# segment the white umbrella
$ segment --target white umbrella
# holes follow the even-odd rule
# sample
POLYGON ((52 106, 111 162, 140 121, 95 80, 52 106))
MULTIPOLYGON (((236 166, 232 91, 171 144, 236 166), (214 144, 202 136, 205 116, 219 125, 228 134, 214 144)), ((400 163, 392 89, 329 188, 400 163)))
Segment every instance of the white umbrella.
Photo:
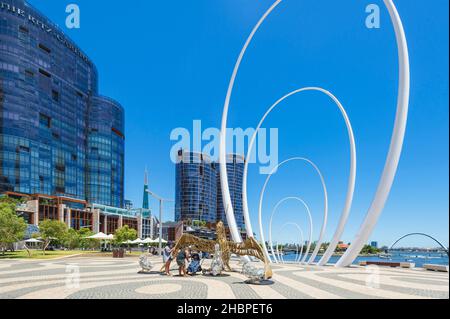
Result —
MULTIPOLYGON (((155 244, 156 242, 159 243, 160 239, 160 238, 158 238, 154 240, 155 244)), ((164 239, 161 239, 162 244, 163 243, 167 243, 168 242, 164 239)))
POLYGON ((145 244, 153 243, 154 242, 151 238, 147 238, 143 240, 142 243, 145 244))
POLYGON ((110 240, 114 240, 114 236, 115 235, 111 234, 107 236, 107 239, 110 240))
POLYGON ((130 242, 132 244, 138 244, 142 243, 142 240, 139 238, 136 239, 130 242))
POLYGON ((109 237, 113 235, 107 235, 102 232, 100 232, 96 234, 91 236, 90 236, 84 238, 91 239, 106 240, 110 240, 114 238, 109 237))
POLYGON ((33 238, 27 240, 25 240, 25 243, 43 243, 43 241, 33 238))

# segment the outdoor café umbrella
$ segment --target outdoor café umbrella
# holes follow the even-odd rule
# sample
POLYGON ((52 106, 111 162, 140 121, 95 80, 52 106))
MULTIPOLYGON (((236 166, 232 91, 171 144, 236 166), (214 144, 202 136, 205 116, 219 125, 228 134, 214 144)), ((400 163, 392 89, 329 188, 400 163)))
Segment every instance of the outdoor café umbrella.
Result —
POLYGON ((28 239, 24 241, 25 243, 25 247, 26 249, 28 245, 31 244, 35 244, 44 243, 43 241, 35 238, 30 238, 32 239, 28 239))
POLYGON ((85 237, 87 239, 91 239, 104 240, 105 242, 105 248, 106 246, 106 241, 109 241, 114 239, 114 236, 112 235, 107 235, 102 232, 100 232, 96 234, 91 236, 85 237))
POLYGON ((142 241, 143 244, 147 244, 154 243, 154 242, 151 238, 147 238, 142 241))
MULTIPOLYGON (((161 239, 162 244, 163 243, 167 243, 168 242, 164 239, 161 239)), ((159 242, 160 240, 160 238, 157 238, 153 241, 155 242, 159 242)))
POLYGON ((109 236, 111 235, 107 235, 102 232, 100 232, 96 234, 91 236, 86 237, 84 238, 91 239, 106 240, 110 240, 114 239, 109 236))
POLYGON ((139 238, 136 239, 130 242, 132 244, 141 244, 142 242, 143 241, 139 238))
POLYGON ((33 238, 27 240, 25 240, 25 243, 43 243, 43 241, 33 238))

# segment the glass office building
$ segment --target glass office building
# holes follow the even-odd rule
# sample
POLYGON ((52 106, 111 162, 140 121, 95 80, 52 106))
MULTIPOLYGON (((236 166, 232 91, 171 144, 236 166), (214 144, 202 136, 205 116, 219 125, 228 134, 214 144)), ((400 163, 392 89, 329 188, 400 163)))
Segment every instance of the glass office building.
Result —
POLYGON ((124 200, 123 196, 124 192, 124 136, 122 132, 124 131, 124 118, 121 106, 109 98, 96 96, 91 99, 89 115, 89 131, 87 135, 87 159, 86 163, 87 177, 87 187, 88 201, 103 204, 108 202, 110 206, 119 207, 124 207, 124 200))
POLYGON ((176 168, 176 183, 175 206, 175 221, 197 220, 204 221, 208 223, 215 223, 217 212, 217 181, 216 164, 210 160, 209 156, 200 153, 190 152, 186 152, 181 149, 178 153, 176 168))
MULTIPOLYGON (((244 231, 245 227, 243 214, 242 191, 243 176, 244 166, 244 158, 242 155, 230 154, 227 157, 227 165, 228 181, 230 193, 231 201, 233 206, 234 214, 236 221, 237 227, 244 231)), ((220 179, 220 171, 218 168, 217 173, 217 220, 223 221, 224 225, 228 226, 225 210, 223 203, 220 179)))
POLYGON ((42 194, 74 198, 109 206, 124 207, 124 112, 119 103, 98 94, 98 77, 96 67, 88 57, 54 24, 23 0, 0 0, 0 192, 10 191, 28 194, 42 194))
MULTIPOLYGON (((176 169, 175 220, 177 221, 198 220, 213 224, 219 221, 223 221, 227 225, 223 204, 220 183, 220 171, 219 164, 211 161, 210 157, 204 154, 179 150, 178 155, 176 169)), ((244 229, 244 225, 242 205, 242 183, 244 163, 244 157, 237 155, 229 155, 227 160, 228 174, 230 190, 236 221, 239 228, 244 229)))

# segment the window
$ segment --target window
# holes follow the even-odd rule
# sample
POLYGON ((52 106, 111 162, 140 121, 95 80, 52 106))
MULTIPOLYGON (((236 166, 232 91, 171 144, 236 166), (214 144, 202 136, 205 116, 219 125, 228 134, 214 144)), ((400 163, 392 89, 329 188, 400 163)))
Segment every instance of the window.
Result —
POLYGON ((52 90, 52 98, 55 102, 59 102, 59 92, 55 90, 52 90))
POLYGON ((40 43, 39 46, 39 48, 49 54, 50 54, 51 50, 47 47, 44 45, 40 43))
POLYGON ((46 115, 42 113, 40 113, 40 117, 39 119, 41 126, 43 126, 49 128, 51 127, 51 118, 46 115))
POLYGON ((42 69, 39 69, 39 73, 49 78, 51 77, 51 74, 46 71, 42 69))
POLYGON ((93 226, 91 226, 93 222, 93 215, 87 212, 77 210, 73 210, 69 213, 71 213, 71 227, 74 229, 78 230, 82 228, 87 227, 91 228, 93 226))
POLYGON ((25 75, 28 77, 34 77, 34 73, 30 70, 25 70, 25 75))
POLYGON ((28 27, 27 29, 26 27, 21 25, 20 27, 19 25, 19 31, 23 33, 29 33, 28 27))
POLYGON ((30 152, 30 148, 25 146, 19 146, 19 151, 30 152))
POLYGON ((57 193, 65 193, 65 188, 63 187, 57 186, 55 189, 57 193))
POLYGON ((51 203, 46 201, 42 202, 44 203, 40 203, 39 208, 39 221, 48 220, 46 219, 54 220, 58 220, 58 208, 51 203))
POLYGON ((39 69, 40 76, 39 79, 39 86, 42 91, 48 93, 50 96, 51 90, 51 74, 46 71, 42 69, 39 69))

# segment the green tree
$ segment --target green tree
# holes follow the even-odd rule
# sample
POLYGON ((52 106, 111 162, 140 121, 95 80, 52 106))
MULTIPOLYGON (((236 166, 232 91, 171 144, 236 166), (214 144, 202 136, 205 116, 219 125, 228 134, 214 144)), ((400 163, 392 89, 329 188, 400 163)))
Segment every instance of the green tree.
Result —
POLYGON ((15 209, 16 209, 17 202, 7 197, 2 197, 0 200, 0 245, 3 255, 9 245, 23 239, 27 227, 26 223, 23 218, 17 216, 15 209))
POLYGON ((135 240, 137 237, 137 232, 135 229, 131 228, 130 229, 128 225, 126 225, 116 230, 114 237, 114 242, 115 240, 116 245, 120 245, 120 244, 129 240, 135 240))
POLYGON ((323 252, 325 252, 328 248, 330 244, 329 242, 326 242, 322 243, 320 251, 323 252))
POLYGON ((43 251, 45 256, 45 251, 52 240, 55 240, 63 242, 67 232, 67 225, 63 222, 56 220, 43 220, 39 225, 39 230, 40 236, 44 241, 43 251))
POLYGON ((74 229, 67 229, 69 230, 65 233, 63 241, 65 247, 71 250, 73 250, 80 247, 81 242, 81 238, 79 233, 74 229))
POLYGON ((362 254, 376 254, 380 252, 380 250, 376 248, 369 245, 366 245, 362 248, 361 253, 362 254))
POLYGON ((78 231, 80 238, 80 248, 85 249, 94 249, 99 248, 100 244, 100 240, 94 239, 85 238, 94 235, 94 231, 93 233, 89 228, 82 228, 78 231))

